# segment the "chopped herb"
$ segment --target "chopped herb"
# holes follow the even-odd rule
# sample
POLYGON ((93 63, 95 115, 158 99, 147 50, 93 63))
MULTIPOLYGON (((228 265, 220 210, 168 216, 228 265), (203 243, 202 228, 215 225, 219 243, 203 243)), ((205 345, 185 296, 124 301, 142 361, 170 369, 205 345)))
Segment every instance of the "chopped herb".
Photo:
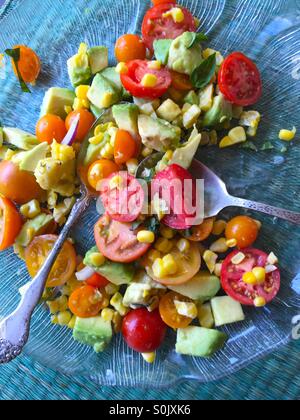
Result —
POLYGON ((208 41, 208 37, 203 33, 202 32, 198 33, 193 33, 193 37, 191 42, 188 46, 187 48, 189 49, 191 48, 197 43, 208 41))
POLYGON ((273 144, 269 141, 268 141, 264 143, 260 150, 263 151, 271 150, 274 149, 274 148, 273 144))
POLYGON ((158 234, 160 226, 160 223, 157 218, 153 216, 145 221, 138 222, 134 222, 131 227, 131 231, 134 231, 142 226, 144 226, 145 230, 148 230, 156 234, 158 234))
POLYGON ((17 71, 19 83, 20 83, 20 86, 23 92, 30 93, 32 92, 30 90, 23 79, 19 70, 18 65, 20 58, 20 48, 16 48, 14 49, 6 49, 5 52, 9 57, 11 57, 15 65, 17 71))
POLYGON ((191 229, 186 229, 182 231, 181 230, 181 234, 186 238, 190 238, 189 237, 193 236, 193 233, 191 229))
POLYGON ((286 153, 288 149, 286 146, 283 146, 280 150, 281 153, 286 153))
POLYGON ((203 89, 204 88, 208 85, 215 74, 216 68, 216 53, 214 53, 201 63, 193 72, 191 76, 191 79, 193 86, 199 89, 203 89))
POLYGON ((246 141, 248 142, 243 143, 240 147, 244 149, 252 150, 253 151, 258 152, 258 149, 254 143, 250 141, 246 141))

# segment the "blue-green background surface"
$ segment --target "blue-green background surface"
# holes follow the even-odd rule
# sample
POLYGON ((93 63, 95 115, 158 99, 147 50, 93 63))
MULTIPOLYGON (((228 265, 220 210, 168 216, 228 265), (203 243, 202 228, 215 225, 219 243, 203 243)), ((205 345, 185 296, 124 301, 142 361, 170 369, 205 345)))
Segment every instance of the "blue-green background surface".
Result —
MULTIPOLYGON (((300 360, 299 356, 300 342, 293 343, 264 360, 256 362, 245 369, 227 378, 217 382, 204 385, 193 382, 183 382, 179 385, 170 389, 156 391, 152 390, 131 389, 123 388, 100 387, 92 383, 88 383, 85 378, 70 378, 60 374, 26 357, 21 357, 9 365, 0 367, 0 400, 17 399, 23 400, 34 399, 46 399, 53 400, 58 399, 85 400, 90 399, 94 400, 101 399, 111 400, 134 399, 144 400, 153 399, 157 400, 174 399, 182 400, 223 399, 279 399, 300 399, 300 360)), ((0 1, 0 12, 4 2, 5 15, 18 3, 18 0, 0 1)))

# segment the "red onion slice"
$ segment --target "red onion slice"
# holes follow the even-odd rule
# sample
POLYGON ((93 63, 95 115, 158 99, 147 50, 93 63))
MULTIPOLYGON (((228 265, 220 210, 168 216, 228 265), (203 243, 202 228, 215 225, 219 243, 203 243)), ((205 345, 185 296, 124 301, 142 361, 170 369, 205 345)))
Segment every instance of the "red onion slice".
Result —
POLYGON ((78 129, 80 119, 80 115, 78 114, 72 123, 69 130, 67 134, 61 143, 62 145, 66 145, 71 146, 74 142, 76 139, 76 137, 78 129))

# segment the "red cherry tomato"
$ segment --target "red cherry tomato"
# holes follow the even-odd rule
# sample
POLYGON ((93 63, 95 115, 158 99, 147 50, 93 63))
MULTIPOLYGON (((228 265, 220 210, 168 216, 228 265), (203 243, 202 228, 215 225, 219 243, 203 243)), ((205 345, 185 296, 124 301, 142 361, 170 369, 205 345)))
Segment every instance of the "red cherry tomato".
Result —
POLYGON ((23 222, 20 214, 18 210, 12 202, 8 198, 0 197, 0 251, 4 250, 12 246, 22 227, 23 222))
POLYGON ((163 4, 168 4, 172 3, 176 4, 176 1, 174 0, 151 0, 154 6, 160 5, 163 4))
POLYGON ((268 303, 274 299, 280 290, 280 273, 279 269, 271 273, 267 274, 265 284, 255 285, 246 284, 243 280, 243 275, 248 272, 251 272, 254 267, 266 267, 268 255, 262 251, 253 248, 249 248, 242 251, 246 257, 243 262, 238 265, 232 264, 232 258, 241 251, 237 250, 228 255, 222 265, 221 281, 224 291, 235 300, 244 305, 253 306, 256 298, 261 296, 268 303))
POLYGON ((144 60, 135 60, 127 63, 128 72, 121 75, 121 80, 123 85, 125 89, 131 93, 135 97, 142 98, 155 99, 160 97, 164 95, 170 86, 172 82, 171 74, 168 69, 162 68, 159 70, 152 69, 148 67, 149 62, 144 60), (141 84, 143 77, 147 74, 152 74, 157 77, 157 81, 155 87, 146 87, 141 84))
POLYGON ((153 50, 153 42, 158 39, 174 39, 176 38, 185 32, 196 32, 196 26, 194 18, 190 12, 186 8, 176 5, 171 1, 167 4, 159 4, 148 10, 144 18, 142 25, 142 33, 144 42, 151 51, 153 50), (163 15, 174 7, 179 7, 182 9, 184 16, 184 20, 179 23, 174 22, 173 17, 163 17, 163 15))
POLYGON ((110 283, 106 278, 97 273, 94 273, 90 278, 86 280, 86 283, 90 286, 92 286, 98 288, 102 288, 106 286, 110 283))
POLYGON ((219 88, 226 98, 226 99, 235 104, 241 106, 247 106, 254 105, 260 98, 262 94, 262 82, 260 73, 255 63, 246 56, 238 51, 228 56, 224 61, 220 69, 218 78, 219 80, 219 88))
POLYGON ((78 115, 80 116, 77 132, 76 137, 76 141, 82 142, 88 133, 95 121, 95 117, 92 113, 85 109, 81 109, 81 110, 71 112, 67 117, 65 122, 67 130, 69 130, 73 122, 78 115))
POLYGON ((151 353, 158 349, 161 345, 165 337, 166 331, 166 324, 162 320, 158 310, 150 312, 145 308, 141 308, 130 312, 123 320, 122 333, 127 345, 134 350, 141 353, 151 353))

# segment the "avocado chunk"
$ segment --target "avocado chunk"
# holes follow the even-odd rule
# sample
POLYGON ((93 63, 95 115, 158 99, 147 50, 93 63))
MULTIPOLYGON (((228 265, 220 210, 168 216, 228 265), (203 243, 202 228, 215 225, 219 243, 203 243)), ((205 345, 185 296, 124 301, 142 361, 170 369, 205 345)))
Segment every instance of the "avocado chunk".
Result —
POLYGON ((17 128, 4 127, 3 129, 3 133, 4 141, 10 145, 12 145, 22 150, 30 150, 36 146, 40 144, 36 136, 30 134, 24 131, 17 128))
POLYGON ((93 114, 96 118, 97 120, 100 117, 104 110, 101 108, 99 108, 92 104, 90 104, 90 109, 93 114))
POLYGON ((185 103, 189 103, 191 105, 195 105, 199 106, 199 97, 196 93, 195 91, 191 91, 185 96, 184 101, 185 103))
POLYGON ((116 72, 116 67, 109 67, 107 68, 101 72, 101 76, 105 77, 108 81, 112 83, 118 90, 122 99, 130 99, 131 95, 124 88, 121 81, 120 74, 116 72))
POLYGON ((74 340, 86 345, 93 347, 94 351, 97 353, 103 352, 110 342, 113 334, 111 322, 105 320, 100 316, 96 317, 90 318, 85 319, 77 317, 76 319, 75 326, 73 332, 73 336, 74 340))
POLYGON ((89 60, 89 64, 91 69, 92 75, 94 75, 101 71, 107 67, 108 67, 108 48, 103 46, 96 46, 98 47, 93 47, 88 50, 87 53, 89 60))
POLYGON ((87 148, 84 160, 84 166, 88 166, 100 157, 100 155, 101 151, 106 144, 110 142, 110 137, 108 133, 105 133, 103 139, 100 143, 96 144, 92 144, 90 143, 87 148))
POLYGON ((211 300, 211 304, 215 322, 216 327, 219 327, 228 324, 244 321, 245 317, 243 310, 242 305, 228 296, 224 296, 222 297, 216 297, 211 300))
POLYGON ((214 297, 219 291, 221 287, 219 278, 210 274, 209 272, 204 271, 198 273, 195 277, 186 283, 181 285, 171 286, 167 286, 172 290, 185 296, 191 299, 202 303, 207 301, 214 297))
POLYGON ((42 117, 47 114, 51 114, 56 115, 64 119, 66 118, 67 114, 64 107, 72 107, 75 97, 75 93, 71 90, 63 88, 51 87, 45 94, 41 108, 40 117, 42 117))
POLYGON ((139 133, 138 128, 138 119, 139 111, 138 107, 134 104, 121 104, 117 105, 114 105, 112 109, 113 117, 118 125, 119 129, 124 130, 130 133, 133 138, 137 137, 139 133))
POLYGON ((159 152, 164 152, 168 150, 175 150, 179 146, 181 135, 181 130, 179 127, 175 126, 164 120, 158 119, 154 119, 148 116, 144 115, 139 115, 138 120, 138 125, 139 133, 142 139, 143 144, 147 147, 155 150, 159 152))
POLYGON ((26 152, 22 152, 22 157, 19 162, 19 166, 21 170, 32 172, 34 172, 40 160, 45 159, 49 148, 48 143, 44 142, 38 145, 32 149, 26 152))
POLYGON ((48 226, 54 220, 53 216, 43 213, 42 213, 32 219, 27 221, 23 226, 20 233, 16 239, 16 244, 24 247, 28 246, 35 236, 42 234, 48 226))
POLYGON ((180 73, 191 75, 196 68, 200 65, 203 60, 202 55, 202 48, 200 42, 196 42, 192 47, 189 47, 193 41, 194 33, 190 32, 185 32, 176 39, 172 41, 169 52, 168 65, 169 68, 180 73))
POLYGON ((92 104, 98 108, 108 108, 112 105, 116 103, 121 99, 118 89, 109 81, 99 73, 95 77, 90 88, 88 92, 88 98, 92 104))
POLYGON ((192 356, 197 357, 209 357, 213 356, 216 352, 222 349, 229 337, 226 334, 216 330, 203 328, 201 327, 192 326, 182 329, 178 329, 177 333, 176 352, 180 354, 192 356))
POLYGON ((206 128, 218 127, 223 123, 231 120, 233 116, 232 109, 232 104, 227 101, 222 94, 220 94, 214 98, 213 105, 211 109, 207 112, 205 114, 202 122, 202 126, 206 128))
POLYGON ((201 327, 211 329, 214 327, 215 323, 214 318, 212 312, 211 304, 209 302, 205 304, 199 304, 198 309, 198 317, 199 323, 201 327))
POLYGON ((195 129, 187 143, 183 144, 183 146, 175 150, 172 157, 171 162, 170 160, 169 165, 176 164, 186 169, 188 169, 191 165, 194 157, 200 145, 202 136, 199 134, 197 129, 195 129))
POLYGON ((84 260, 84 264, 92 268, 97 272, 103 276, 113 284, 118 285, 129 284, 133 280, 135 272, 135 267, 131 264, 126 264, 118 263, 107 260, 102 266, 98 267, 92 264, 91 259, 92 254, 99 253, 98 247, 94 247, 87 253, 84 260))
POLYGON ((174 40, 168 39, 158 39, 160 40, 155 40, 153 45, 154 49, 154 54, 157 60, 161 62, 163 65, 167 65, 169 57, 169 53, 171 45, 173 41, 174 40))
POLYGON ((67 61, 68 72, 69 76, 71 82, 74 87, 81 85, 89 84, 90 80, 92 76, 92 73, 89 62, 89 57, 87 53, 88 48, 86 44, 82 43, 79 48, 78 53, 72 57, 67 61))

